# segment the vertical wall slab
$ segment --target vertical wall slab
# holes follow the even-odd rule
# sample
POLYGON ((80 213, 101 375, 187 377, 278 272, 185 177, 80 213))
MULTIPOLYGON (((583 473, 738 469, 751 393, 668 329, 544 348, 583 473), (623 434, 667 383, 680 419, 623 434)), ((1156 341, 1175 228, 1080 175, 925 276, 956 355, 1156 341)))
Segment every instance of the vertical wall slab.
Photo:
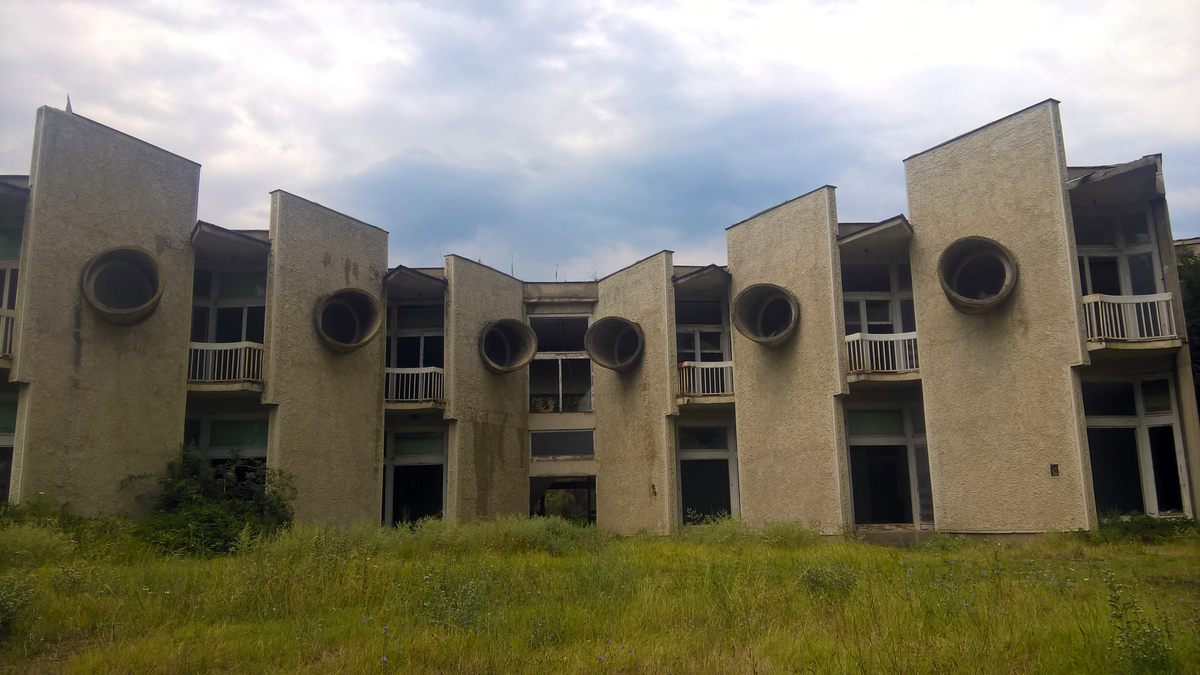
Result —
POLYGON ((298 492, 294 511, 298 520, 338 523, 379 519, 382 495, 384 342, 381 332, 360 348, 342 353, 330 349, 319 335, 314 319, 317 302, 326 295, 345 289, 359 289, 381 300, 387 261, 387 232, 280 190, 271 194, 270 234, 272 242, 267 291, 266 362, 264 402, 273 405, 269 424, 268 465, 291 474, 298 492))
POLYGON ((23 245, 13 380, 20 382, 19 413, 15 436, 14 501, 28 501, 41 493, 85 515, 144 510, 168 461, 180 454, 186 400, 186 370, 191 308, 192 264, 189 237, 195 224, 200 165, 82 117, 43 106, 38 112, 31 177, 30 203, 23 245), (91 258, 114 247, 138 248, 156 261, 162 294, 154 311, 139 322, 124 326, 106 321, 84 298, 80 276, 91 258))
POLYGON ((1089 523, 1081 402, 1075 366, 1084 361, 1079 284, 1065 183, 1066 171, 1057 102, 1049 100, 905 160, 910 216, 915 232, 910 251, 936 523, 939 530, 971 532, 1034 531, 1085 528, 1089 523), (988 313, 972 315, 961 312, 949 303, 938 279, 938 258, 951 243, 968 236, 987 236, 1009 249, 1018 267, 1017 285, 1004 303, 988 313), (1051 476, 1050 464, 1058 464, 1060 476, 1051 476))
POLYGON ((671 281, 673 268, 671 251, 663 251, 601 280, 593 320, 609 316, 619 316, 639 324, 644 334, 644 351, 640 364, 623 374, 593 364, 593 395, 596 425, 595 446, 597 465, 597 526, 623 535, 638 532, 667 533, 677 528, 679 521, 673 416, 676 384, 674 289, 671 281))
POLYGON ((790 340, 776 347, 763 346, 734 331, 733 343, 741 512, 744 520, 755 525, 778 521, 802 522, 827 533, 840 531, 846 524, 849 511, 843 417, 839 395, 845 393, 843 335, 840 281, 840 258, 836 243, 837 221, 834 188, 826 186, 773 208, 726 230, 733 297, 754 284, 770 283, 790 291, 799 302, 799 326, 790 340))
POLYGON ((445 376, 448 428, 448 459, 446 519, 460 521, 505 514, 529 514, 529 436, 527 418, 529 406, 529 376, 527 367, 499 375, 487 369, 480 358, 480 335, 486 324, 501 319, 525 320, 522 281, 462 257, 452 255, 444 258, 447 283, 445 376))

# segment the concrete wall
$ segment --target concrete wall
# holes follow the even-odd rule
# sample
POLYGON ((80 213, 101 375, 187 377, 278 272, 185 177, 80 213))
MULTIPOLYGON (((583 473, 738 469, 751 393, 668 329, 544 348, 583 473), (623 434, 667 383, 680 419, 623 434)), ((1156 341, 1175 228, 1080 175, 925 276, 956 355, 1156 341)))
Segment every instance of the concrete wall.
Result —
POLYGON ((1066 171, 1057 103, 1049 100, 905 160, 910 217, 915 232, 910 251, 936 524, 941 531, 1012 532, 1083 528, 1089 526, 1090 501, 1078 376, 1071 367, 1084 362, 1079 283, 1065 183, 1066 171), (937 276, 938 257, 954 240, 971 235, 989 236, 1010 250, 1019 266, 1019 282, 1005 304, 986 315, 967 315, 955 309, 946 298, 937 276), (1050 476, 1051 463, 1059 465, 1061 476, 1050 476))
POLYGON ((332 352, 320 338, 314 324, 314 307, 320 297, 343 288, 357 288, 382 299, 382 279, 387 270, 387 232, 290 194, 279 190, 271 194, 270 228, 272 244, 267 288, 265 402, 274 406, 269 421, 268 465, 292 474, 297 490, 296 519, 337 523, 379 519, 382 495, 384 343, 381 332, 365 346, 347 353, 332 352))
POLYGON ((21 383, 16 433, 13 501, 26 501, 42 493, 85 515, 139 511, 146 507, 167 462, 180 452, 186 403, 186 370, 191 308, 192 264, 189 236, 195 223, 200 165, 79 116, 44 107, 38 111, 31 176, 32 192, 22 251, 17 343, 12 379, 21 383), (81 272, 91 257, 117 246, 139 247, 157 259, 163 292, 156 311, 139 324, 118 326, 102 319, 81 294, 81 272), (140 480, 122 482, 134 475, 148 475, 140 480))
POLYGON ((645 350, 639 366, 623 374, 593 364, 593 396, 596 422, 595 443, 597 467, 597 526, 609 531, 624 534, 639 532, 667 533, 676 530, 679 524, 674 425, 670 417, 674 414, 677 383, 672 254, 666 250, 600 280, 599 297, 592 320, 617 315, 638 323, 644 332, 645 350))
POLYGON ((759 283, 772 283, 791 291, 799 301, 799 327, 790 340, 774 349, 751 341, 735 330, 732 335, 742 518, 755 526, 775 521, 797 521, 830 533, 839 531, 848 523, 849 505, 843 417, 839 395, 846 393, 839 259, 836 241, 837 223, 834 189, 827 186, 785 203, 730 228, 727 232, 731 294, 735 298, 746 287, 759 283))
POLYGON ((479 343, 481 331, 488 322, 504 318, 524 321, 523 282, 483 265, 452 255, 444 259, 448 283, 445 338, 446 350, 445 376, 448 428, 448 485, 445 515, 448 520, 465 521, 501 514, 529 514, 529 436, 527 420, 529 405, 528 368, 497 375, 486 368, 480 358, 479 343))

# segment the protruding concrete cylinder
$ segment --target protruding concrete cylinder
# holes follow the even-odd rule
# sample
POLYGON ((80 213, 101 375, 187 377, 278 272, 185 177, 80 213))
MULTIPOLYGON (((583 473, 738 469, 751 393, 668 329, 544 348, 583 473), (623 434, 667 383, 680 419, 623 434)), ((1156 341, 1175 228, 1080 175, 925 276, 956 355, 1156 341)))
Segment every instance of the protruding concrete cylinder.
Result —
POLYGON ((481 359, 487 368, 496 373, 508 373, 526 366, 532 359, 537 350, 537 339, 535 333, 526 323, 513 319, 502 319, 486 324, 480 334, 479 342, 481 359))
POLYGON ((598 320, 589 327, 585 335, 585 348, 592 361, 601 366, 619 372, 626 372, 632 369, 640 362, 644 349, 644 333, 637 323, 621 317, 609 316, 598 320))
POLYGON ((115 248, 96 255, 85 265, 81 278, 82 291, 89 304, 106 320, 113 323, 127 325, 139 322, 154 312, 162 295, 162 285, 157 260, 147 252, 134 248, 115 248))
POLYGON ((324 296, 316 302, 314 316, 317 332, 328 347, 336 352, 349 352, 360 348, 370 342, 380 331, 382 314, 379 300, 369 293, 360 289, 346 288, 324 296))
POLYGON ((957 240, 944 250, 938 260, 938 275, 941 286, 949 301, 960 311, 970 314, 980 314, 991 311, 1003 303, 1012 292, 1017 281, 1018 271, 1017 265, 1010 251, 994 240, 979 236, 971 236, 957 240))
POLYGON ((799 319, 799 305, 794 295, 785 289, 770 283, 760 283, 748 287, 741 291, 734 300, 733 311, 733 322, 738 331, 749 339, 769 347, 777 346, 787 341, 795 332, 799 319))

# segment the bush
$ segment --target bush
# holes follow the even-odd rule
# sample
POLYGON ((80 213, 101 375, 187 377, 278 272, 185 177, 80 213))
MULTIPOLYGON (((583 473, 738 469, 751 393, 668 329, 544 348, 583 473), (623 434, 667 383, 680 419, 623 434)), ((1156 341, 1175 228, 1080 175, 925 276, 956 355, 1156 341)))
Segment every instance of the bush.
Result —
POLYGON ((169 465, 154 511, 139 529, 143 538, 170 554, 206 556, 234 552, 239 544, 272 534, 291 524, 294 492, 290 479, 280 472, 264 467, 261 462, 233 459, 217 466, 189 446, 180 458, 169 465))
POLYGON ((10 573, 0 576, 0 637, 7 636, 13 624, 30 601, 33 594, 33 589, 25 578, 10 573))
POLYGON ((1100 516, 1098 530, 1080 532, 1081 536, 1093 543, 1108 543, 1134 541, 1149 544, 1156 544, 1196 530, 1196 523, 1190 519, 1176 518, 1158 518, 1140 514, 1125 514, 1110 513, 1100 516))

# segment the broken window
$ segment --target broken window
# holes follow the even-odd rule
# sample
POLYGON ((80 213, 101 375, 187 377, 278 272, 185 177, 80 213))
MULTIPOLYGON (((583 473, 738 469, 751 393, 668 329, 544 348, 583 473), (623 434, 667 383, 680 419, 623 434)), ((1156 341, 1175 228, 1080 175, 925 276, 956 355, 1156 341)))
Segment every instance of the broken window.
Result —
POLYGON ((1130 295, 1149 295, 1161 292, 1162 280, 1157 261, 1158 253, 1150 220, 1152 216, 1147 210, 1139 208, 1131 211, 1112 210, 1074 217, 1076 246, 1079 262, 1081 289, 1083 294, 1130 295))
POLYGON ((731 424, 705 424, 685 423, 677 426, 679 470, 680 503, 682 519, 685 524, 695 524, 709 519, 730 516, 736 512, 736 458, 732 442, 733 428, 731 424))
POLYGON ((924 437, 924 421, 920 403, 915 402, 891 408, 847 408, 845 414, 850 473, 850 483, 855 525, 892 524, 933 525, 934 517, 927 448, 924 437))
POLYGON ((536 413, 583 412, 591 411, 591 362, 584 350, 584 338, 588 325, 588 318, 584 316, 532 316, 529 323, 538 339, 538 351, 530 365, 530 411, 536 413))
POLYGON ((582 430, 536 431, 530 433, 531 456, 536 459, 573 458, 589 458, 594 456, 594 430, 582 430))
POLYGON ((881 446, 850 446, 850 468, 855 519, 856 525, 913 523, 913 506, 907 449, 904 445, 881 446))
POLYGON ((554 516, 580 524, 594 524, 596 520, 596 476, 556 476, 554 477, 530 477, 530 515, 546 517, 554 516))
POLYGON ((384 521, 388 524, 413 523, 426 518, 441 518, 443 514, 445 487, 445 449, 444 434, 440 431, 409 431, 391 434, 387 449, 384 490, 384 521))
POLYGON ((912 332, 916 330, 912 296, 910 266, 905 262, 880 262, 876 263, 843 263, 842 269, 843 312, 846 334, 868 333, 883 334, 912 332))

